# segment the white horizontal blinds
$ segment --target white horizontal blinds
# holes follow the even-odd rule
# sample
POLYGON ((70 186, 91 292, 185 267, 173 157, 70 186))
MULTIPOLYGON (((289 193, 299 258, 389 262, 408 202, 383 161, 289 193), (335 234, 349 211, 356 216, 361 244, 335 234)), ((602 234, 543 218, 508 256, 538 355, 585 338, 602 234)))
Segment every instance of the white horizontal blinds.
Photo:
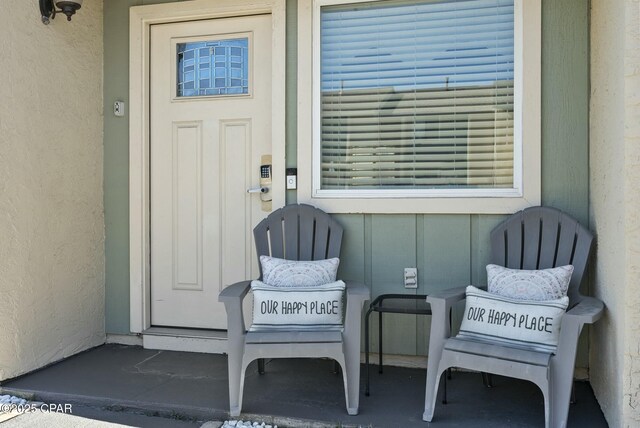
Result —
POLYGON ((513 0, 423 1, 390 1, 321 7, 321 189, 370 189, 513 188, 514 23, 513 0))

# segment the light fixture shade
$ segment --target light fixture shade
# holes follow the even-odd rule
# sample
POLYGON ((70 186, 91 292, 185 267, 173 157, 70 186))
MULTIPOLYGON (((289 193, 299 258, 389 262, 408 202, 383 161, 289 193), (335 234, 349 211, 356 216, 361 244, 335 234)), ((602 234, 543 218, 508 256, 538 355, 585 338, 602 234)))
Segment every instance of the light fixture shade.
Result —
POLYGON ((56 13, 60 12, 66 14, 68 22, 71 20, 71 16, 75 14, 77 10, 81 8, 83 0, 39 0, 39 4, 43 24, 49 24, 50 20, 55 18, 56 13))
POLYGON ((62 8, 63 4, 68 3, 74 4, 78 5, 76 7, 78 10, 81 6, 83 2, 83 0, 55 0, 55 3, 58 8, 62 8))
POLYGON ((67 20, 69 21, 71 20, 71 16, 75 14, 77 9, 81 8, 82 0, 56 0, 55 2, 57 7, 59 8, 61 12, 67 16, 67 20))

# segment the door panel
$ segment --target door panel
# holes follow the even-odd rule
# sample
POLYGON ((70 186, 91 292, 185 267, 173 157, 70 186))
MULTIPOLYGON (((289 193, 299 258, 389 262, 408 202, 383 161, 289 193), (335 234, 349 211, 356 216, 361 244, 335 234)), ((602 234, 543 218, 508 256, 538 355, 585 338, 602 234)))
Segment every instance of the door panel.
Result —
POLYGON ((247 193, 247 189, 259 183, 260 157, 271 152, 271 15, 252 16, 156 25, 151 26, 150 107, 151 324, 161 326, 226 329, 226 317, 223 305, 217 302, 219 291, 233 282, 258 277, 258 272, 251 230, 270 211, 270 204, 262 203, 259 195, 247 193))

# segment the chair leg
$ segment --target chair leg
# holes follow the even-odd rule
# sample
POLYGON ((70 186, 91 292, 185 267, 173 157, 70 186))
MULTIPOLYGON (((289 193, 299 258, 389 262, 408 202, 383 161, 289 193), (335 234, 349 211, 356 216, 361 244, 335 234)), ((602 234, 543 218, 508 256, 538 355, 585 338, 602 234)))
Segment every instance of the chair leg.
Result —
MULTIPOLYGON (((441 377, 445 370, 429 370, 428 368, 427 373, 426 385, 425 404, 425 411, 423 415, 423 420, 431 422, 433 415, 441 377)), ((445 385, 445 397, 446 395, 446 383, 445 385)))
POLYGON ((551 393, 549 385, 545 387, 541 387, 543 394, 544 401, 545 421, 545 428, 552 428, 552 416, 553 412, 551 399, 550 395, 551 393))
POLYGON ((447 400, 447 382, 452 379, 452 374, 451 376, 452 369, 450 368, 449 367, 446 371, 446 375, 443 380, 444 384, 444 396, 442 402, 442 404, 446 405, 448 403, 447 400))
POLYGON ((264 358, 260 358, 259 360, 258 358, 258 372, 261 376, 262 375, 265 373, 265 362, 264 358))
POLYGON ((355 345, 352 343, 345 343, 345 349, 344 362, 341 364, 342 368, 344 384, 347 411, 349 415, 357 415, 359 406, 360 372, 360 351, 359 340, 355 345))
POLYGON ((236 417, 240 415, 242 406, 243 388, 244 384, 244 366, 242 358, 231 358, 231 355, 228 359, 229 390, 230 416, 232 417, 236 417))
POLYGON ((492 374, 490 373, 481 372, 482 376, 483 385, 488 388, 492 388, 493 386, 492 378, 492 374))
POLYGON ((345 398, 347 411, 349 415, 358 415, 358 410, 359 378, 358 381, 358 386, 355 391, 353 391, 355 383, 354 376, 352 372, 348 366, 349 364, 348 362, 344 362, 344 366, 342 366, 342 370, 343 380, 345 391, 345 398))
POLYGON ((383 339, 382 341, 383 333, 383 316, 382 318, 383 313, 379 311, 379 373, 382 374, 383 372, 383 339))
POLYGON ((583 325, 582 323, 571 323, 563 324, 561 331, 559 343, 567 343, 567 345, 559 351, 550 366, 551 371, 550 375, 551 393, 550 403, 551 407, 550 414, 551 419, 550 426, 557 428, 565 428, 567 424, 569 409, 574 381, 573 374, 574 376, 575 357, 577 350, 578 338, 583 325))
MULTIPOLYGON (((570 403, 574 384, 572 366, 570 370, 565 368, 567 372, 556 373, 550 380, 551 386, 550 398, 549 402, 550 408, 549 413, 550 421, 548 426, 555 428, 566 428, 567 424, 570 403)), ((567 362, 566 366, 570 366, 567 362)))
POLYGON ((367 312, 365 318, 365 375, 366 379, 365 384, 365 396, 370 396, 370 372, 369 349, 369 320, 372 309, 370 308, 367 312))
POLYGON ((447 337, 449 337, 449 327, 446 323, 446 315, 449 310, 444 301, 437 300, 431 303, 432 316, 431 325, 426 379, 425 388, 425 405, 422 419, 430 423, 433 418, 437 396, 441 376, 449 367, 454 366, 444 353, 444 344, 447 337))
POLYGON ((447 377, 445 376, 443 380, 444 386, 444 398, 443 396, 442 404, 446 405, 447 403, 447 377))

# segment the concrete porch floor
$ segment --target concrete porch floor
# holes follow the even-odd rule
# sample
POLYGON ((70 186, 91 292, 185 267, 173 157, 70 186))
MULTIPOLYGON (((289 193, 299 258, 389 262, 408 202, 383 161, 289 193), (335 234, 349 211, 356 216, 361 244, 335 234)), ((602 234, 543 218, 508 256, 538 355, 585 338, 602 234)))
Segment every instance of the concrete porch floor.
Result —
MULTIPOLYGON (((457 427, 544 427, 544 412, 541 392, 531 383, 495 376, 493 388, 484 388, 479 374, 455 372, 448 386, 449 404, 438 403, 433 423, 423 422, 425 371, 420 369, 385 367, 384 374, 378 374, 376 365, 371 366, 371 397, 364 396, 364 372, 361 381, 360 414, 348 417, 345 407, 342 377, 332 373, 333 363, 326 359, 268 360, 265 375, 258 375, 255 362, 247 370, 242 419, 274 421, 280 426, 457 427), (303 420, 327 423, 314 425, 303 420)), ((34 394, 36 400, 47 402, 72 403, 81 407, 102 410, 88 413, 98 420, 104 414, 117 412, 168 417, 196 427, 195 421, 228 420, 227 360, 225 355, 149 350, 134 346, 105 345, 72 357, 41 370, 2 384, 2 394, 34 394)), ((577 403, 570 407, 569 427, 607 427, 606 422, 588 382, 576 382, 577 403)), ((145 420, 136 419, 131 425, 145 426, 145 420)))

